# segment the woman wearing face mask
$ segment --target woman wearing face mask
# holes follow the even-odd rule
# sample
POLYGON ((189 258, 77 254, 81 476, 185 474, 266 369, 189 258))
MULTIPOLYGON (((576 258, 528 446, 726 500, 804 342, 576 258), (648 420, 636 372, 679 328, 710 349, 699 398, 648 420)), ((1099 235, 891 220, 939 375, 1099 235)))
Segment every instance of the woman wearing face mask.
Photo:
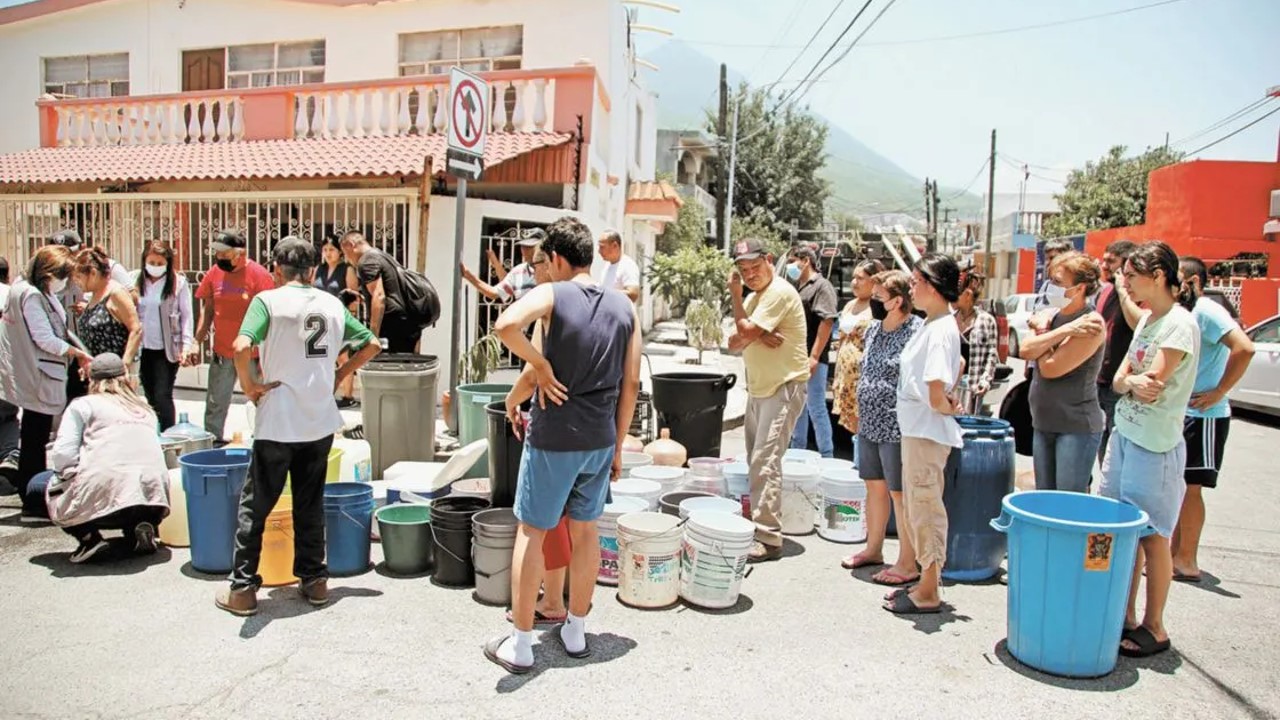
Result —
POLYGON ((961 274, 961 294, 954 304, 954 313, 961 338, 961 355, 964 360, 970 393, 968 402, 962 410, 967 414, 977 415, 981 413, 983 396, 990 390, 998 361, 998 327, 995 317, 977 306, 985 285, 985 276, 978 271, 970 270, 961 274))
POLYGON ((11 287, 0 330, 0 398, 23 409, 20 433, 18 470, 13 476, 13 483, 22 498, 24 517, 47 517, 43 492, 26 492, 32 477, 46 469, 46 448, 51 435, 54 418, 64 410, 69 360, 86 367, 92 356, 71 344, 67 326, 67 313, 56 296, 66 288, 72 268, 71 252, 64 246, 50 245, 40 249, 31 258, 23 278, 18 279, 11 287))
MULTIPOLYGON (((349 292, 344 298, 344 290, 359 294, 359 286, 355 269, 345 261, 340 245, 341 235, 331 234, 323 242, 321 256, 322 260, 316 272, 313 284, 316 288, 323 290, 338 298, 348 305, 349 292)), ((357 403, 354 397, 354 374, 343 381, 338 390, 338 407, 343 408, 354 407, 357 403)), ((339 355, 338 362, 339 366, 344 365, 349 356, 345 351, 339 355)), ((358 311, 352 309, 353 316, 358 311)))
POLYGON ((110 276, 111 260, 100 248, 90 247, 76 253, 72 279, 90 295, 78 323, 79 335, 89 353, 94 356, 110 352, 124 359, 126 364, 134 362, 141 341, 142 329, 133 300, 128 288, 116 283, 110 276))
POLYGON ((1033 450, 1036 489, 1088 492, 1093 465, 1105 425, 1105 416, 1098 402, 1097 376, 1103 363, 1105 336, 1102 332, 1103 320, 1088 301, 1099 288, 1100 268, 1094 260, 1078 251, 1056 257, 1048 269, 1050 284, 1046 286, 1046 297, 1050 306, 1057 309, 1046 332, 1027 338, 1018 350, 1022 359, 1037 362, 1037 372, 1033 374, 1029 397, 1033 429, 1033 450))
POLYGON ((887 312, 882 304, 873 299, 874 277, 884 269, 876 260, 865 260, 854 267, 851 286, 854 297, 843 309, 838 318, 838 325, 835 341, 838 348, 833 386, 833 414, 839 418, 838 423, 853 434, 855 465, 857 457, 857 436, 859 424, 859 411, 857 399, 858 383, 865 345, 864 340, 865 331, 873 320, 883 320, 887 312))
POLYGON ((145 250, 143 272, 139 274, 136 283, 136 292, 139 298, 138 308, 143 332, 140 371, 140 380, 146 399, 155 410, 161 431, 172 427, 176 421, 173 391, 178 368, 196 348, 194 341, 192 304, 188 283, 185 276, 175 270, 173 252, 166 243, 153 242, 145 250))
MULTIPOLYGON (((844 560, 841 566, 847 569, 884 564, 883 547, 892 503, 898 517, 904 517, 902 473, 901 434, 896 414, 901 352, 923 325, 923 320, 913 314, 908 275, 898 269, 879 273, 874 278, 870 301, 882 317, 872 320, 867 326, 863 340, 865 347, 857 390, 857 399, 860 416, 858 442, 859 474, 867 486, 867 543, 862 551, 844 560)), ((910 535, 900 531, 899 556, 893 566, 873 575, 873 581, 883 585, 898 586, 914 582, 919 576, 910 535)))

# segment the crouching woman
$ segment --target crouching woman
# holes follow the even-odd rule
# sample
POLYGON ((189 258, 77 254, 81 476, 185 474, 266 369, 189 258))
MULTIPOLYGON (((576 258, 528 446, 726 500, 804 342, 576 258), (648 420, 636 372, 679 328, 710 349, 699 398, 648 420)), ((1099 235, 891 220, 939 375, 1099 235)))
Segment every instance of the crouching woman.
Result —
POLYGON ((167 468, 156 432, 156 415, 146 401, 139 397, 120 357, 109 352, 96 356, 89 366, 90 394, 72 401, 66 410, 53 447, 54 476, 48 480, 46 499, 52 521, 80 542, 69 561, 78 564, 92 559, 107 548, 101 531, 113 529, 123 530, 126 540, 132 540, 138 554, 156 551, 156 527, 169 512, 167 468))

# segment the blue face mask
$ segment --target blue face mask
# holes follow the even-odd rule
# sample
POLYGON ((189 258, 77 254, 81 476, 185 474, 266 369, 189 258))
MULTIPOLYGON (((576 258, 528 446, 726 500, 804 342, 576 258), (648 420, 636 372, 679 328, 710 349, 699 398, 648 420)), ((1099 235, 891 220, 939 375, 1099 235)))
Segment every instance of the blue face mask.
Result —
POLYGON ((800 266, 796 263, 791 263, 786 266, 786 275, 791 281, 795 281, 799 280, 801 273, 800 266))

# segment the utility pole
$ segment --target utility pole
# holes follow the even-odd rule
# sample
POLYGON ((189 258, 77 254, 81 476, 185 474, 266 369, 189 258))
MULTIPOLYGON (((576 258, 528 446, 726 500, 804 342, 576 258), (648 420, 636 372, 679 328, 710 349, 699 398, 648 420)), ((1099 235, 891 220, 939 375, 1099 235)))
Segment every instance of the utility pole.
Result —
POLYGON ((987 198, 987 216, 984 259, 985 275, 990 279, 994 266, 992 255, 993 214, 994 196, 994 184, 996 168, 996 130, 993 129, 991 135, 991 144, 989 162, 989 178, 987 198))
MULTIPOLYGON (((719 246, 728 250, 727 193, 728 175, 723 158, 719 164, 720 171, 717 185, 721 190, 717 193, 716 208, 716 239, 719 246)), ((728 130, 728 97, 727 66, 723 62, 720 66, 719 85, 719 110, 717 128, 719 142, 718 146, 723 150, 723 142, 728 130)))
POLYGON ((931 214, 933 226, 933 234, 936 240, 939 227, 939 220, 938 216, 940 203, 940 199, 938 193, 938 186, 936 178, 932 182, 932 212, 931 214))
POLYGON ((735 186, 736 166, 736 153, 738 141, 739 98, 735 97, 732 120, 732 130, 731 149, 727 187, 728 187, 724 216, 725 220, 723 228, 724 250, 729 253, 732 241, 731 225, 732 221, 732 205, 735 186))

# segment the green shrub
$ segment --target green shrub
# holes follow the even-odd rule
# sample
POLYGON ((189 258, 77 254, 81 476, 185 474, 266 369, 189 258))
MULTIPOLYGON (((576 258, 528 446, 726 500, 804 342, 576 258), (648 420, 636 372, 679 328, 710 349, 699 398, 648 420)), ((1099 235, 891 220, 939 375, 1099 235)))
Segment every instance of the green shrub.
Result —
POLYGON ((691 301, 702 300, 717 308, 723 307, 727 296, 727 280, 733 264, 722 252, 707 246, 683 248, 672 254, 659 254, 652 260, 649 270, 650 286, 655 293, 665 298, 676 316, 683 314, 691 301))

